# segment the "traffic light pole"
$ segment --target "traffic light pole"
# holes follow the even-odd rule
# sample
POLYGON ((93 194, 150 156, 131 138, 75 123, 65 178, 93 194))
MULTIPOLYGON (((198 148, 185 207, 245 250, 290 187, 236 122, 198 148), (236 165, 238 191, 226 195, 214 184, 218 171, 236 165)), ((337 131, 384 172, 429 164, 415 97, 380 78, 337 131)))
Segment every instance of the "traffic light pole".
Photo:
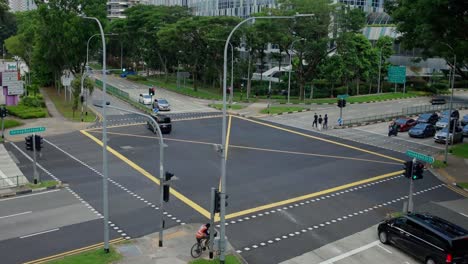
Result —
POLYGON ((36 153, 36 136, 34 132, 32 136, 33 155, 33 159, 34 163, 33 166, 34 172, 33 176, 34 180, 34 184, 38 184, 40 182, 39 175, 37 170, 36 153))
POLYGON ((1 136, 3 140, 4 138, 4 119, 3 115, 1 119, 2 119, 1 131, 2 129, 2 136, 1 136))
POLYGON ((414 183, 413 176, 414 172, 414 168, 416 164, 416 158, 413 158, 413 161, 411 169, 410 182, 409 192, 408 199, 407 213, 413 211, 413 195, 414 183))
POLYGON ((215 192, 216 188, 212 187, 211 189, 210 198, 210 224, 212 228, 211 232, 210 230, 209 247, 210 249, 209 254, 209 258, 212 259, 213 259, 213 255, 214 235, 214 231, 213 233, 214 227, 215 207, 215 192))

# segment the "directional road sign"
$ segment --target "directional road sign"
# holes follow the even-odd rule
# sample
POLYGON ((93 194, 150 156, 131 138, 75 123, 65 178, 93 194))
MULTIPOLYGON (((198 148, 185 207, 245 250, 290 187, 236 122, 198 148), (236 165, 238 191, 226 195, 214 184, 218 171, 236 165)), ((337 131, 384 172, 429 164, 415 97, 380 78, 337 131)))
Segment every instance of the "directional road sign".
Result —
POLYGON ((404 66, 390 66, 388 69, 388 81, 392 83, 396 83, 403 84, 406 82, 406 67, 404 66))
POLYGON ((341 99, 345 99, 350 96, 348 94, 344 94, 342 95, 338 95, 337 98, 341 99))
POLYGON ((43 132, 47 129, 44 127, 35 127, 33 128, 28 128, 22 129, 10 130, 9 134, 12 135, 27 134, 32 133, 43 132))
POLYGON ((434 158, 430 156, 425 155, 420 153, 409 150, 407 150, 406 153, 409 157, 416 158, 416 159, 430 164, 434 163, 434 158))

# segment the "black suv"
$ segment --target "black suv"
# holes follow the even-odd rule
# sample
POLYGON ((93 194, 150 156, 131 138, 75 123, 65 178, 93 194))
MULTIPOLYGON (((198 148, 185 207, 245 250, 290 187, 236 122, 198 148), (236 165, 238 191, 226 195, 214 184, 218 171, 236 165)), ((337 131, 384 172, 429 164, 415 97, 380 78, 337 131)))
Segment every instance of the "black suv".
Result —
MULTIPOLYGON (((152 114, 151 115, 157 123, 158 123, 162 133, 164 134, 168 134, 171 132, 172 128, 171 120, 170 117, 164 115, 152 114)), ((148 129, 152 131, 156 134, 157 133, 157 129, 155 129, 153 123, 148 121, 147 120, 147 125, 148 129)))
POLYGON ((468 263, 468 231, 463 228, 438 217, 424 213, 411 213, 386 220, 379 224, 378 229, 379 240, 385 244, 391 243, 428 264, 448 263, 449 264, 464 264, 468 263))

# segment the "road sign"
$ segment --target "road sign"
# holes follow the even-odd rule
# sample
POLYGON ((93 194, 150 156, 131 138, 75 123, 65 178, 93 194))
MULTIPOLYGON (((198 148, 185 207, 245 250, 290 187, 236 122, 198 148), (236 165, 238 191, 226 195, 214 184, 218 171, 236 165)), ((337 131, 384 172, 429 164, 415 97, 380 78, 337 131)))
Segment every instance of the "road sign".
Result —
POLYGON ((406 153, 409 157, 416 158, 418 160, 428 163, 432 164, 435 161, 433 157, 429 156, 416 152, 409 150, 407 150, 406 153))
POLYGON ((342 95, 338 95, 337 98, 341 99, 345 99, 350 96, 348 94, 344 94, 342 95))
POLYGON ((24 93, 24 89, 23 82, 21 81, 16 81, 18 82, 10 83, 7 87, 7 91, 8 95, 20 95, 24 93))
POLYGON ((44 127, 35 127, 33 128, 28 128, 22 129, 10 130, 9 134, 12 135, 26 134, 31 133, 43 132, 47 129, 44 127))
POLYGON ((392 83, 396 83, 403 84, 406 82, 406 67, 404 66, 390 66, 388 69, 388 81, 392 83))
POLYGON ((154 108, 153 111, 153 113, 158 113, 159 112, 159 108, 154 108))
POLYGON ((16 71, 4 71, 6 72, 2 72, 2 86, 8 86, 10 85, 18 82, 18 72, 16 71))

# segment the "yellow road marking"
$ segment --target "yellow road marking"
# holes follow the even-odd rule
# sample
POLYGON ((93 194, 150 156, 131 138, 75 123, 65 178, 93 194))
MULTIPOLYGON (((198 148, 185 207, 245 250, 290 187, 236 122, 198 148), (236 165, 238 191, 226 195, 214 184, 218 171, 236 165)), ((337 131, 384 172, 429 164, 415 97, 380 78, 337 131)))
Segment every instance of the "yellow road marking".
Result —
MULTIPOLYGON (((112 154, 126 163, 131 167, 158 185, 160 185, 160 180, 155 177, 145 170, 132 161, 127 158, 115 150, 108 146, 107 149, 112 154)), ((177 198, 201 214, 209 219, 210 217, 210 213, 199 205, 194 202, 173 188, 171 188, 171 193, 177 198)), ((103 142, 98 139, 92 135, 85 131, 81 130, 80 132, 88 137, 97 143, 98 145, 103 146, 103 142)))
MULTIPOLYGON (((101 247, 103 247, 104 243, 98 243, 92 245, 77 249, 65 252, 58 254, 27 262, 23 263, 26 264, 38 264, 42 263, 61 258, 66 256, 73 255, 101 247)), ((123 238, 118 238, 109 241, 110 244, 114 244, 124 240, 123 238)))
POLYGON ((305 195, 269 204, 264 205, 249 209, 226 215, 226 219, 229 219, 245 215, 272 208, 277 207, 307 199, 322 195, 327 194, 349 188, 359 185, 386 178, 398 175, 404 172, 402 171, 398 171, 370 178, 354 182, 339 186, 328 189, 305 195))
POLYGON ((448 184, 445 184, 444 186, 449 189, 464 197, 468 198, 468 193, 467 193, 463 190, 461 190, 456 187, 452 186, 448 184))
MULTIPOLYGON (((287 151, 271 149, 259 148, 245 146, 235 145, 230 145, 231 148, 247 149, 254 150, 270 152, 274 152, 290 154, 298 155, 315 156, 327 158, 345 159, 368 162, 380 163, 396 165, 401 165, 401 163, 381 161, 369 159, 354 158, 350 157, 319 154, 302 152, 287 151)), ((165 138, 164 141, 171 141, 191 143, 196 144, 209 145, 213 145, 216 143, 212 143, 200 141, 185 140, 181 139, 165 138)), ((156 136, 151 136, 139 135, 111 132, 106 133, 109 134, 125 136, 144 138, 148 138, 152 139, 159 138, 156 136)), ((89 131, 95 133, 97 131, 89 131)))
POLYGON ((238 116, 234 116, 237 118, 262 125, 280 130, 302 136, 315 139, 326 142, 345 147, 357 150, 382 157, 400 162, 404 162, 403 160, 386 155, 371 151, 360 148, 342 143, 314 136, 296 131, 284 128, 270 124, 238 116))

